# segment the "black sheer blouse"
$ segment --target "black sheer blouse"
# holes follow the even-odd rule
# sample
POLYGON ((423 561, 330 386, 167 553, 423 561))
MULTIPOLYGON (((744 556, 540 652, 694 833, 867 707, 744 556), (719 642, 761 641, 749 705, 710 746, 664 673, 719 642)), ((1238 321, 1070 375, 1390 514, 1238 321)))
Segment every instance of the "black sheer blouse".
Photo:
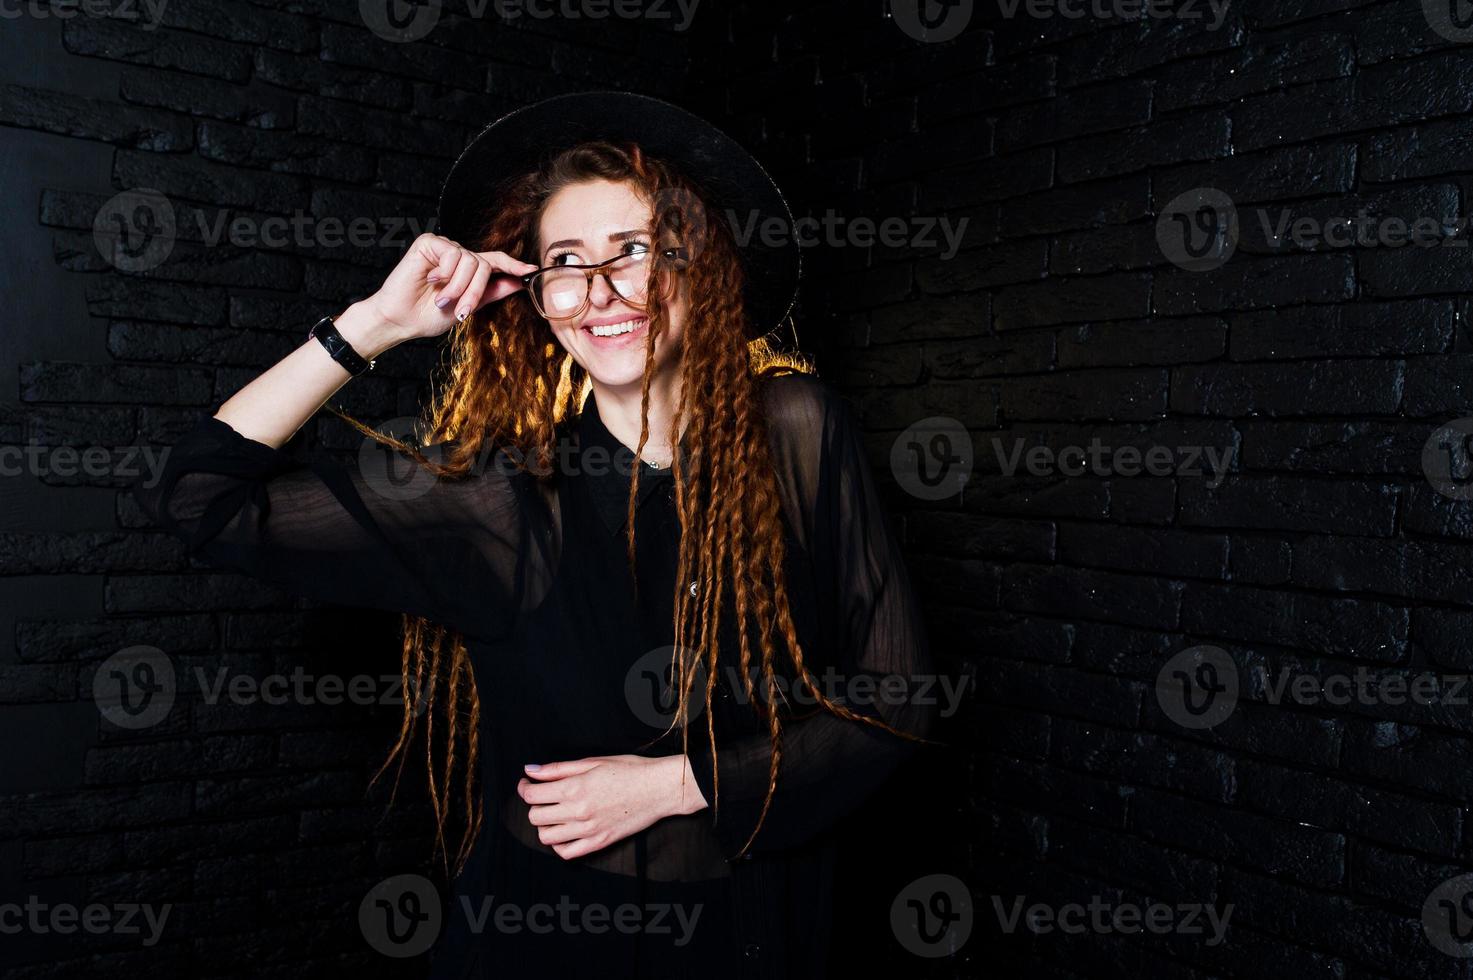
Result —
MULTIPOLYGON (((696 783, 713 808, 671 819, 586 857, 566 861, 540 842, 515 787, 525 765, 598 755, 679 753, 679 731, 660 737, 672 714, 657 696, 673 642, 673 592, 679 534, 670 472, 643 471, 636 514, 636 589, 628 570, 624 529, 632 453, 605 429, 592 396, 560 432, 558 476, 543 484, 497 455, 466 478, 394 485, 321 461, 306 465, 207 416, 173 449, 158 485, 134 493, 155 520, 184 538, 190 555, 320 600, 421 615, 465 636, 482 704, 481 779, 487 818, 471 859, 455 885, 431 964, 436 977, 560 977, 597 971, 603 977, 821 977, 830 933, 831 827, 879 786, 916 744, 797 701, 784 720, 783 759, 774 802, 748 856, 732 861, 755 826, 769 780, 770 744, 736 674, 736 635, 727 630, 714 709, 718 751, 712 760, 700 704, 688 736, 696 783), (517 906, 522 918, 496 914, 505 905, 517 906)), ((819 380, 792 373, 761 380, 788 541, 787 580, 792 611, 808 665, 848 707, 920 735, 931 733, 935 710, 916 697, 897 697, 894 683, 933 671, 896 538, 881 508, 848 405, 819 380)))

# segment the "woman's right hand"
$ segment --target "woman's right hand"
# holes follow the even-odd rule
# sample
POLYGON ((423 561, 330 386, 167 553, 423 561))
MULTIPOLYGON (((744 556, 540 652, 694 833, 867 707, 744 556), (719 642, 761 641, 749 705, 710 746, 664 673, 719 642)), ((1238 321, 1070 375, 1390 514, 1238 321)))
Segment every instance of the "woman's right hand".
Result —
POLYGON ((376 293, 365 301, 398 342, 444 334, 460 319, 484 305, 525 289, 518 277, 535 270, 536 266, 516 259, 504 252, 475 252, 443 236, 427 233, 418 236, 376 293))

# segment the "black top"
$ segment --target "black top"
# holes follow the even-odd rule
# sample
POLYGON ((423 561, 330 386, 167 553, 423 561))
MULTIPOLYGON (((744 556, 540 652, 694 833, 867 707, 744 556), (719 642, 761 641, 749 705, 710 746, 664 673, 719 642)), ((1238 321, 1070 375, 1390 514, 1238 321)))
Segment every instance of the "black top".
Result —
MULTIPOLYGON (((584 976, 595 965, 600 977, 821 977, 830 927, 831 827, 880 785, 915 744, 798 701, 783 729, 784 758, 773 805, 747 859, 731 861, 754 828, 768 783, 769 741, 736 676, 736 635, 727 630, 715 709, 721 795, 715 797, 705 717, 696 713, 688 741, 697 783, 716 808, 660 821, 641 833, 579 859, 565 860, 539 842, 515 787, 525 764, 625 753, 660 755, 680 752, 679 730, 647 747, 674 713, 657 696, 659 670, 669 663, 679 529, 670 472, 644 470, 636 519, 636 591, 627 566, 624 526, 632 453, 606 430, 591 395, 581 414, 560 429, 558 476, 544 485, 496 455, 463 479, 391 481, 371 467, 304 464, 207 416, 172 449, 159 484, 134 491, 153 519, 184 537, 191 555, 320 600, 422 615, 465 635, 480 697, 485 826, 445 913, 432 964, 436 977, 584 976), (520 907, 522 925, 496 914, 507 903, 520 907), (545 922, 527 911, 541 902, 552 908, 545 922)), ((810 671, 841 680, 824 692, 905 731, 929 734, 935 709, 856 679, 923 675, 933 669, 902 559, 866 463, 848 404, 810 375, 761 379, 788 541, 787 581, 792 612, 810 671)))

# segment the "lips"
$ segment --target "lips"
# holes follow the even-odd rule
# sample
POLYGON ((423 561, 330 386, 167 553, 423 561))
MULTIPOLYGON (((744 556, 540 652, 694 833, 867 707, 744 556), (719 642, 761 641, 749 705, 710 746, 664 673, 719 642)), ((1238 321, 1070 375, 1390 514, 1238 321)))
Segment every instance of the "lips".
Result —
POLYGON ((646 317, 632 317, 615 321, 611 318, 605 318, 610 322, 597 322, 585 323, 582 328, 586 335, 596 344, 601 347, 621 347, 643 342, 648 322, 646 317))

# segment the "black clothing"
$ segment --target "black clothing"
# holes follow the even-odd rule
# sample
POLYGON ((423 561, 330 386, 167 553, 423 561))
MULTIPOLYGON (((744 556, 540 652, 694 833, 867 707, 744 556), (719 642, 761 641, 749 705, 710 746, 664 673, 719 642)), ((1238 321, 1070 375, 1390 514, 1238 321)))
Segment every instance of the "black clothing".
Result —
MULTIPOLYGON (((153 517, 186 539, 190 554, 316 599, 421 615, 465 635, 482 704, 480 741, 486 824, 456 889, 478 916, 486 895, 495 899, 482 931, 453 899, 432 962, 436 977, 586 976, 595 965, 600 977, 822 977, 830 927, 831 826, 875 790, 916 744, 801 702, 783 724, 783 762, 772 807, 747 859, 731 861, 754 828, 768 784, 769 738, 734 675, 721 671, 715 707, 720 786, 715 796, 705 716, 694 712, 688 743, 696 782, 713 809, 659 821, 643 832, 582 858, 565 860, 539 841, 515 787, 524 765, 624 753, 661 755, 680 752, 679 729, 645 749, 664 729, 649 676, 669 661, 679 529, 670 472, 642 471, 636 521, 636 591, 627 566, 624 526, 631 452, 608 433, 591 395, 581 414, 564 425, 558 475, 545 486, 498 455, 464 479, 400 485, 320 461, 308 467, 207 417, 172 450, 158 486, 134 492, 153 517), (559 904, 577 907, 668 904, 698 918, 688 930, 673 913, 635 930, 562 925, 543 933, 496 928, 495 905, 559 904)), ((787 584, 794 621, 810 672, 842 678, 914 677, 933 670, 902 558, 878 498, 849 407, 824 384, 806 375, 760 379, 787 535, 787 584)), ((883 697, 853 684, 823 688, 828 695, 903 730, 929 735, 935 711, 911 698, 883 697)), ((736 632, 727 629, 720 657, 735 666, 736 632)))

